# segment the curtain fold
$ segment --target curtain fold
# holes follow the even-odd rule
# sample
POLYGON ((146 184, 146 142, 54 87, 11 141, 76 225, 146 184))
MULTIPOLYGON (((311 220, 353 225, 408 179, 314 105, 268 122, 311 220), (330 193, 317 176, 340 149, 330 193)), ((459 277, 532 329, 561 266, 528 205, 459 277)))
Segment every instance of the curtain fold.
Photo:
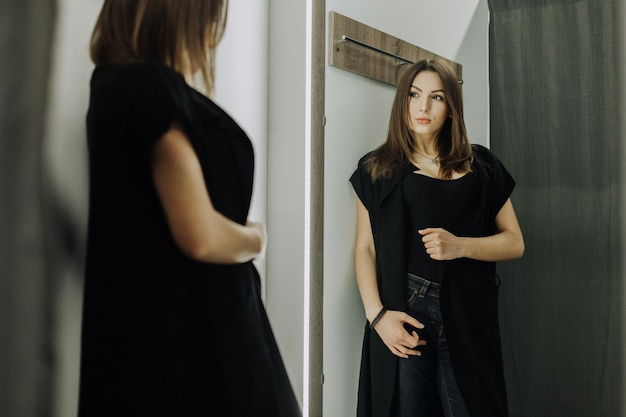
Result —
POLYGON ((498 270, 502 280, 500 306, 505 368, 512 417, 550 416, 563 417, 621 416, 624 409, 624 283, 624 215, 623 142, 621 131, 621 55, 623 44, 620 0, 489 0, 490 20, 489 40, 490 102, 490 146, 510 170, 518 182, 512 198, 525 236, 526 254, 521 260, 499 263, 498 270))
POLYGON ((53 305, 50 266, 47 261, 46 214, 42 169, 42 147, 49 67, 56 3, 50 0, 4 1, 0 2, 0 415, 14 417, 49 416, 52 402, 52 376, 54 365, 52 334, 53 305))

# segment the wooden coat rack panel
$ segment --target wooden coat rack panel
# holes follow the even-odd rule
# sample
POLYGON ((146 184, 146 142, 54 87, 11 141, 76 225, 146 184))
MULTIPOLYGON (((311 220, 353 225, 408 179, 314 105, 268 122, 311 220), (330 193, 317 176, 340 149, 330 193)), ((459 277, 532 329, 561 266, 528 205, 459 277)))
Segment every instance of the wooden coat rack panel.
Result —
POLYGON ((462 65, 424 49, 349 18, 338 13, 331 11, 329 15, 329 65, 333 66, 390 84, 396 85, 403 72, 409 65, 422 59, 435 59, 447 63, 456 73, 462 84, 462 65))

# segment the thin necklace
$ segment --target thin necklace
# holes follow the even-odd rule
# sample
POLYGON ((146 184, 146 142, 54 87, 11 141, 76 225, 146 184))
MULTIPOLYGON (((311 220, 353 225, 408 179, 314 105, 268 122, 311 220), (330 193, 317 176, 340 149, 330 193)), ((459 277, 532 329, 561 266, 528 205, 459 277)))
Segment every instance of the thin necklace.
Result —
POLYGON ((438 157, 432 158, 416 150, 415 151, 415 152, 424 157, 427 159, 428 159, 429 163, 435 165, 439 165, 439 162, 437 158, 438 157))

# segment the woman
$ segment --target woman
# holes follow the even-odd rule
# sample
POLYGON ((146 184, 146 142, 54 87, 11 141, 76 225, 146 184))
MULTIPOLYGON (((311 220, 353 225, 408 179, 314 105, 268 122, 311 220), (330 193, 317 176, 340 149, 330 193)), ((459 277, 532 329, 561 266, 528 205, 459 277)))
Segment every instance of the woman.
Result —
POLYGON ((494 262, 522 257, 524 249, 523 237, 510 197, 515 184, 507 170, 487 148, 469 143, 464 123, 460 83, 453 72, 439 61, 423 60, 410 66, 400 79, 392 108, 386 142, 361 159, 350 180, 357 195, 357 227, 355 247, 355 269, 357 282, 368 323, 365 330, 359 386, 358 417, 423 417, 443 414, 447 417, 503 417, 508 415, 498 323, 498 280, 494 262))
POLYGON ((266 237, 264 225, 247 220, 253 185, 253 145, 239 126, 207 96, 213 90, 215 49, 224 31, 228 5, 226 0, 105 0, 91 38, 91 56, 96 66, 92 75, 87 124, 90 177, 90 194, 78 417, 115 416, 276 416, 295 417, 301 415, 261 300, 259 275, 251 261, 264 255, 266 237), (201 77, 206 94, 192 86, 192 81, 201 77))

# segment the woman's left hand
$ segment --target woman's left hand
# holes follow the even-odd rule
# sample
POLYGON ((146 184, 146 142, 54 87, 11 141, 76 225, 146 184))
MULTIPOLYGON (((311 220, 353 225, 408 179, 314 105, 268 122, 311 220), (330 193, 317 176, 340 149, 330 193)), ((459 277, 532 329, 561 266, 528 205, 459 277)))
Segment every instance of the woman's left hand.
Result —
POLYGON ((439 260, 450 260, 460 258, 464 256, 464 249, 462 244, 462 240, 453 234, 442 228, 425 228, 417 231, 422 237, 422 238, 426 251, 432 259, 439 260))

